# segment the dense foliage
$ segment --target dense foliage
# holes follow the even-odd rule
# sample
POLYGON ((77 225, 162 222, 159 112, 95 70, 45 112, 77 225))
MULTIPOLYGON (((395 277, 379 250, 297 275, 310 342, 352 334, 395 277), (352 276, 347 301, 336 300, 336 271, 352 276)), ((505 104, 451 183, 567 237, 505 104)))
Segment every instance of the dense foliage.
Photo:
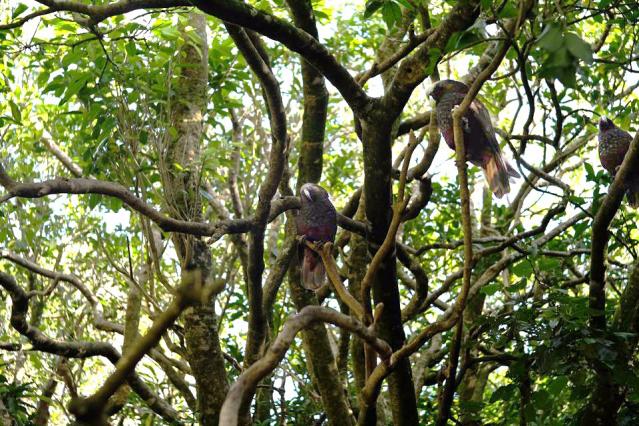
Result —
MULTIPOLYGON (((373 0, 354 2, 319 0, 147 0, 40 0, 0 3, 0 387, 0 424, 33 425, 109 420, 113 424, 219 424, 235 424, 227 416, 236 398, 240 424, 537 424, 636 424, 639 419, 639 368, 636 364, 639 324, 638 213, 623 200, 622 171, 614 178, 601 167, 597 152, 597 121, 605 115, 634 136, 639 108, 639 11, 634 0, 373 0), (478 167, 464 168, 440 139, 427 91, 433 82, 448 77, 480 89, 478 97, 490 111, 502 150, 522 176, 502 200, 492 196, 478 167), (326 188, 340 214, 337 240, 325 253, 336 262, 335 274, 356 300, 357 309, 330 283, 314 293, 301 287, 295 224, 297 188, 309 180, 326 188), (134 375, 123 374, 127 357, 140 353, 134 375), (109 380, 118 380, 110 393, 103 385, 109 380)), ((633 143, 626 166, 639 168, 639 143, 633 143)))

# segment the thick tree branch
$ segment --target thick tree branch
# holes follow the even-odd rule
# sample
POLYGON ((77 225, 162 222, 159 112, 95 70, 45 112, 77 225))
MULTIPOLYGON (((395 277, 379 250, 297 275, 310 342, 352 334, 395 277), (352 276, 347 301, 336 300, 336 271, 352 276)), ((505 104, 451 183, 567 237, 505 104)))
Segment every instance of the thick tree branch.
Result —
POLYGON ((435 68, 433 61, 438 61, 450 37, 456 32, 464 30, 474 23, 479 13, 480 2, 476 0, 460 0, 451 10, 442 21, 413 54, 400 63, 399 69, 392 83, 386 92, 383 101, 392 111, 400 111, 408 100, 415 87, 427 78, 435 68), (435 55, 430 55, 433 51, 439 52, 435 55))
POLYGON ((40 3, 58 11, 63 11, 74 12, 86 15, 90 18, 92 24, 96 24, 110 17, 123 14, 140 9, 158 9, 192 5, 189 0, 120 0, 113 3, 103 4, 89 4, 74 0, 36 0, 40 3))
POLYGON ((590 317, 590 326, 593 331, 602 331, 606 328, 605 307, 605 265, 606 249, 609 237, 608 228, 620 206, 627 188, 626 183, 630 175, 639 168, 639 132, 634 138, 619 170, 616 174, 614 181, 597 212, 593 221, 592 233, 589 297, 590 317))
MULTIPOLYGON (((370 292, 372 287, 375 293, 375 302, 385 308, 378 322, 381 330, 394 348, 398 348, 403 344, 405 339, 401 324, 401 311, 397 286, 394 254, 396 243, 396 235, 409 200, 405 193, 408 171, 411 157, 420 140, 411 131, 408 145, 404 157, 396 201, 391 206, 392 215, 387 225, 386 232, 368 267, 360 285, 361 299, 369 317, 373 315, 370 300, 370 292)), ((414 399, 400 397, 401 387, 409 385, 413 387, 412 378, 410 374, 410 366, 404 360, 401 369, 396 376, 392 379, 391 388, 397 392, 393 415, 395 420, 407 424, 412 423, 417 416, 414 399)), ((361 405, 358 420, 358 424, 367 424, 375 421, 376 413, 374 401, 368 401, 361 405)), ((365 345, 364 350, 366 366, 366 378, 370 375, 375 368, 376 361, 374 355, 369 346, 365 345)), ((380 206, 374 203, 372 193, 369 184, 365 184, 366 206, 367 217, 371 218, 371 210, 380 206)), ((376 214, 375 220, 379 221, 380 226, 387 212, 376 214)), ((390 159, 381 159, 379 157, 372 161, 383 161, 385 165, 390 165, 390 159)), ((390 193, 387 200, 385 194, 379 202, 384 204, 390 202, 390 193)), ((371 175, 370 164, 366 174, 371 175)), ((375 242, 379 242, 379 237, 373 236, 375 242)), ((381 229, 376 229, 379 235, 381 229)))
POLYGON ((324 46, 315 39, 311 34, 288 23, 283 20, 238 0, 193 0, 193 4, 206 13, 233 24, 255 31, 281 43, 293 51, 301 55, 324 75, 339 91, 351 108, 358 114, 366 114, 370 99, 351 75, 324 46))
POLYGON ((264 236, 272 201, 283 175, 287 140, 286 118, 279 85, 267 61, 266 54, 257 36, 252 37, 243 29, 233 24, 226 24, 227 30, 252 70, 260 82, 268 109, 271 126, 272 143, 267 175, 258 192, 258 203, 255 214, 255 225, 251 231, 249 241, 248 266, 248 275, 249 327, 244 364, 248 366, 256 360, 266 335, 266 325, 263 302, 262 276, 264 269, 264 236))
POLYGON ((29 198, 40 198, 55 194, 97 194, 110 196, 121 200, 132 209, 154 221, 158 226, 166 232, 179 232, 199 236, 211 236, 214 240, 228 233, 241 233, 249 231, 253 225, 253 221, 249 219, 241 219, 222 221, 212 224, 175 219, 162 214, 136 196, 123 186, 116 183, 85 178, 71 179, 59 178, 36 183, 19 183, 11 180, 0 163, 0 185, 4 186, 8 193, 0 198, 0 202, 16 197, 29 198))
MULTIPOLYGON (((323 75, 310 63, 302 56, 302 66, 303 96, 304 110, 302 120, 301 138, 299 148, 298 187, 307 182, 319 183, 322 175, 325 131, 328 107, 329 96, 323 75)), ((296 26, 305 31, 315 39, 319 39, 311 0, 286 0, 292 15, 296 26)))
MULTIPOLYGON (((85 178, 75 179, 60 178, 34 183, 17 183, 8 176, 0 161, 0 184, 7 190, 7 194, 0 198, 0 204, 14 197, 31 198, 40 198, 57 194, 98 194, 118 198, 132 209, 152 220, 165 232, 176 232, 198 236, 210 236, 213 242, 227 234, 236 234, 249 232, 255 224, 255 217, 222 220, 214 223, 195 222, 176 219, 164 215, 137 197, 125 187, 116 183, 85 178)), ((279 215, 289 210, 299 209, 301 205, 298 197, 286 196, 272 201, 268 219, 269 223, 276 219, 279 215)), ((338 225, 347 230, 364 236, 368 230, 366 224, 351 219, 338 213, 338 225)))

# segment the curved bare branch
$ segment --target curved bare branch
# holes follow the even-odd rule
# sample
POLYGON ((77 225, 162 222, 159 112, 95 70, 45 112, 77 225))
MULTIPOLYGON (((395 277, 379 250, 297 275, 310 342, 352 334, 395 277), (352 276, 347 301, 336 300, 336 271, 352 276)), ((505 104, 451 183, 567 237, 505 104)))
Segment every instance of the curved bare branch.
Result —
POLYGON ((328 308, 317 306, 307 306, 298 313, 292 316, 287 320, 282 329, 264 356, 254 363, 240 375, 236 382, 230 388, 220 414, 220 425, 233 426, 238 424, 238 413, 247 395, 252 394, 260 380, 274 370, 283 358, 298 332, 317 322, 329 323, 354 333, 363 339, 380 354, 382 359, 387 359, 391 353, 391 348, 387 343, 376 337, 376 335, 360 322, 351 317, 328 308))

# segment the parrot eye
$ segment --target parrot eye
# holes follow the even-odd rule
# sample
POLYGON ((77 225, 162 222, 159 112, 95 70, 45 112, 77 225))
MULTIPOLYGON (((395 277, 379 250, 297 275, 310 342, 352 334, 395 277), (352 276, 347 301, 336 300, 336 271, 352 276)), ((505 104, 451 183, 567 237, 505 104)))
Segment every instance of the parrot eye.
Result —
POLYGON ((302 195, 309 201, 313 201, 313 199, 311 193, 308 189, 303 189, 302 191, 302 195))

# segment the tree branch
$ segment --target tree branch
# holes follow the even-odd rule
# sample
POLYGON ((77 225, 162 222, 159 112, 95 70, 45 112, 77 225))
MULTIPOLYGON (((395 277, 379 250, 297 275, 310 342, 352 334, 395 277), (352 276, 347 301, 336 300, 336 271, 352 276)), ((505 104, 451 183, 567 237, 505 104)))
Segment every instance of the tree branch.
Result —
POLYGON ((255 214, 255 224, 250 234, 248 260, 248 274, 249 328, 245 354, 245 366, 249 366, 257 359, 260 348, 266 336, 266 324, 263 306, 262 276, 264 269, 264 236, 272 201, 282 178, 284 168, 287 139, 286 116, 278 82, 272 72, 265 52, 257 36, 252 37, 243 29, 235 25, 226 23, 226 27, 233 40, 261 84, 268 109, 271 127, 272 143, 267 175, 258 192, 258 203, 255 214))
POLYGON ((47 148, 63 165, 68 171, 72 173, 74 177, 78 178, 82 177, 82 168, 78 164, 74 162, 72 158, 67 154, 52 140, 48 138, 42 138, 42 141, 47 148))
POLYGON ((192 5, 189 0, 120 0, 113 3, 105 4, 88 4, 73 0, 36 0, 40 3, 58 11, 68 11, 83 14, 89 16, 92 24, 96 24, 110 17, 123 14, 140 9, 158 9, 192 5))
POLYGON ((169 305, 154 321, 147 333, 142 337, 117 361, 115 371, 107 378, 105 382, 94 394, 87 398, 72 400, 69 406, 69 411, 75 415, 78 420, 86 422, 102 418, 107 401, 134 371, 137 364, 159 341, 163 333, 171 326, 186 307, 208 301, 209 297, 208 292, 210 288, 202 275, 201 270, 195 269, 182 274, 182 280, 173 300, 169 305))
POLYGON ((194 0, 192 3, 206 13, 227 22, 255 31, 281 43, 293 51, 301 55, 318 70, 335 86, 354 112, 361 114, 366 113, 367 107, 371 100, 351 75, 323 45, 307 32, 298 28, 275 16, 257 9, 252 6, 237 0, 194 0))
POLYGON ((0 25, 0 31, 5 30, 13 29, 19 27, 23 25, 30 20, 38 17, 57 12, 57 8, 51 7, 50 8, 42 9, 31 13, 15 21, 5 24, 0 25))
POLYGON ((459 355, 463 333, 463 316, 470 287, 473 264, 472 229, 466 158, 464 139, 461 122, 463 116, 483 85, 498 68, 509 49, 513 39, 524 20, 527 13, 534 3, 530 0, 521 0, 519 7, 519 12, 509 37, 503 43, 488 66, 480 73, 459 106, 453 110, 453 120, 456 158, 460 188, 462 211, 462 223, 464 235, 464 262, 462 287, 454 308, 459 311, 459 318, 450 351, 447 378, 439 407, 437 424, 443 426, 447 425, 456 385, 455 381, 459 355))
POLYGON ((354 333, 363 339, 380 354, 382 359, 387 359, 391 353, 390 345, 380 339, 362 323, 349 316, 340 313, 331 309, 317 306, 306 306, 299 313, 289 317, 282 329, 267 351, 265 355, 243 372, 229 390, 220 415, 220 424, 226 426, 234 426, 238 424, 238 415, 240 407, 245 404, 247 395, 252 395, 258 383, 275 369, 286 353, 298 332, 318 322, 329 323, 354 333))
POLYGON ((590 326, 593 331, 602 331, 606 328, 605 307, 605 267, 604 263, 609 235, 608 228, 620 206, 626 190, 626 183, 631 174, 639 168, 639 132, 634 138, 619 170, 616 174, 614 181, 597 212, 593 221, 592 233, 589 297, 590 317, 590 326))
MULTIPOLYGON (((36 350, 54 354, 69 358, 86 358, 96 356, 103 356, 115 365, 120 360, 120 354, 112 345, 102 342, 69 342, 52 339, 47 336, 38 329, 30 325, 27 321, 27 316, 29 305, 29 298, 26 292, 16 283, 14 278, 0 271, 0 285, 9 293, 13 303, 10 322, 13 328, 28 339, 36 350)), ((177 412, 151 390, 136 374, 134 372, 126 378, 132 388, 150 407, 154 411, 167 421, 179 423, 179 416, 177 412)))

